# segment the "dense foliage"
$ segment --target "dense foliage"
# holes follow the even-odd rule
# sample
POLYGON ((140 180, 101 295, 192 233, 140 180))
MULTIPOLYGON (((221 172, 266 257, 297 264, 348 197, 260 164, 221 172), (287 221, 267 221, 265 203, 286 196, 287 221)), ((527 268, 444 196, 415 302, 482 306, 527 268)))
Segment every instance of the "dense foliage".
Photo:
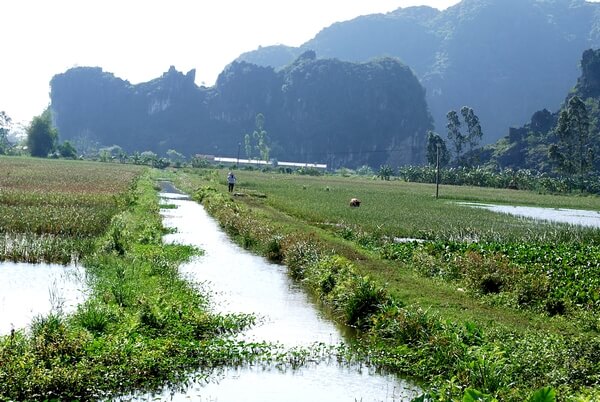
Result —
POLYGON ((4 111, 0 111, 0 154, 6 154, 9 147, 8 136, 12 120, 4 111))
MULTIPOLYGON (((600 173, 589 173, 580 178, 558 176, 550 174, 527 169, 500 169, 485 167, 460 167, 458 168, 444 168, 440 169, 439 183, 446 185, 471 186, 514 189, 536 191, 543 193, 569 193, 576 189, 591 194, 600 194, 600 173)), ((407 182, 436 183, 436 168, 431 166, 406 166, 398 168, 396 173, 398 178, 407 182)))
POLYGON ((51 84, 51 108, 62 140, 69 140, 82 154, 115 144, 127 153, 151 151, 161 157, 169 150, 181 151, 188 157, 198 154, 239 157, 241 147, 246 147, 245 134, 255 131, 257 115, 263 116, 259 132, 269 133, 261 139, 250 137, 261 150, 250 155, 290 161, 326 163, 332 167, 370 165, 373 169, 382 164, 415 164, 424 162, 426 134, 432 125, 425 100, 425 92, 410 69, 395 59, 383 58, 360 64, 331 60, 317 60, 314 53, 308 52, 280 71, 241 62, 234 62, 221 73, 214 88, 197 87, 194 81, 194 70, 185 75, 172 68, 160 78, 143 84, 133 85, 97 68, 74 68, 53 78, 51 84))
POLYGON ((52 123, 50 110, 46 110, 42 115, 34 117, 30 125, 27 130, 27 144, 30 154, 35 157, 47 157, 53 150, 54 152, 58 139, 58 133, 52 123))

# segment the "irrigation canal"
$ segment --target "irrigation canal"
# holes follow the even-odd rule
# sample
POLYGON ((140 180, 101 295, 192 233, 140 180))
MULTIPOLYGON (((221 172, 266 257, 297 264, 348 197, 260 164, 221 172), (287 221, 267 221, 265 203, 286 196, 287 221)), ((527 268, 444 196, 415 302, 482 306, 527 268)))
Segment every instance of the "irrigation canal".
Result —
MULTIPOLYGON (((167 203, 174 204, 176 208, 163 209, 162 213, 165 226, 175 228, 176 232, 165 237, 165 241, 198 246, 205 254, 180 267, 181 275, 210 290, 213 308, 218 312, 252 313, 262 318, 259 325, 241 335, 244 340, 276 342, 290 348, 297 346, 307 346, 317 342, 338 345, 344 341, 343 331, 326 318, 306 293, 288 277, 285 266, 269 263, 263 258, 249 253, 232 242, 200 204, 173 193, 160 193, 167 203)), ((324 362, 295 369, 282 370, 278 368, 248 367, 227 369, 212 381, 191 384, 185 392, 174 393, 166 389, 162 394, 135 396, 133 400, 215 401, 409 401, 418 394, 418 388, 394 376, 380 374, 364 367, 342 366, 335 362, 324 362)))
MULTIPOLYGON (((286 267, 268 262, 261 257, 252 254, 233 243, 200 205, 175 192, 165 192, 160 195, 175 207, 161 210, 165 226, 174 228, 176 232, 165 237, 165 241, 193 245, 203 249, 205 254, 179 267, 181 274, 210 293, 213 310, 223 313, 251 313, 258 316, 260 324, 240 335, 242 340, 274 342, 289 348, 312 345, 317 342, 329 345, 340 345, 348 335, 345 330, 328 320, 306 293, 287 276, 286 267)), ((183 393, 165 389, 161 394, 126 396, 120 400, 225 401, 403 401, 412 399, 420 391, 417 387, 392 375, 382 375, 364 367, 342 366, 333 362, 314 364, 297 369, 282 370, 278 368, 250 367, 226 369, 210 381, 194 382, 183 393)), ((0 335, 8 334, 12 329, 27 328, 36 316, 58 311, 69 314, 86 298, 86 285, 84 269, 78 266, 1 262, 0 267, 0 335)), ((508 206, 474 203, 461 204, 546 221, 562 222, 582 226, 600 227, 600 213, 593 211, 508 206)), ((176 191, 172 186, 166 185, 166 191, 176 191)))

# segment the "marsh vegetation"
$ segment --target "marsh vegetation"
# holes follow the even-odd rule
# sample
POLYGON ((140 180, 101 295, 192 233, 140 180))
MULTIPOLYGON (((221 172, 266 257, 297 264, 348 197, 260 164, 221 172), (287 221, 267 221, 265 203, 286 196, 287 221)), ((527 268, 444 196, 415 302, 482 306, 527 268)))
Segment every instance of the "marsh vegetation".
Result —
POLYGON ((77 261, 84 266, 88 278, 89 296, 71 315, 59 309, 35 317, 27 328, 17 330, 0 338, 0 400, 74 399, 85 400, 105 398, 136 389, 154 389, 165 385, 180 386, 186 382, 188 373, 201 367, 210 372, 212 368, 228 363, 233 365, 250 360, 269 349, 267 345, 249 345, 231 340, 230 336, 252 324, 253 318, 247 315, 218 315, 208 312, 206 298, 178 275, 178 265, 198 252, 194 247, 162 244, 163 229, 160 216, 157 192, 147 171, 139 168, 92 163, 45 161, 21 158, 2 158, 2 209, 11 212, 1 216, 3 238, 11 245, 18 238, 21 245, 19 254, 8 246, 2 258, 20 261, 77 261), (22 221, 32 223, 22 227, 22 221))

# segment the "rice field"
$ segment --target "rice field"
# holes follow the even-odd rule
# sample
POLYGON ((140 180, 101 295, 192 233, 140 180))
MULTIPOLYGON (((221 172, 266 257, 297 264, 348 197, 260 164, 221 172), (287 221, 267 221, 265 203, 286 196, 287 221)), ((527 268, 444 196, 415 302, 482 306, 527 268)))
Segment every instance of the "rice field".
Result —
POLYGON ((319 177, 262 173, 253 171, 238 171, 238 192, 265 194, 264 203, 291 215, 321 226, 357 226, 366 231, 392 237, 435 240, 478 241, 600 241, 600 232, 596 229, 585 228, 561 224, 536 223, 532 220, 459 205, 461 201, 479 202, 512 205, 525 205, 558 208, 574 208, 600 211, 600 196, 560 196, 502 189, 449 186, 440 186, 439 200, 435 198, 435 186, 426 184, 330 176, 319 177), (348 208, 350 198, 359 198, 362 202, 360 208, 348 208))
POLYGON ((14 157, 0 157, 0 260, 35 262, 41 261, 66 263, 90 249, 92 239, 105 231, 113 215, 127 203, 126 194, 142 171, 140 166, 117 165, 78 161, 50 160, 14 157))

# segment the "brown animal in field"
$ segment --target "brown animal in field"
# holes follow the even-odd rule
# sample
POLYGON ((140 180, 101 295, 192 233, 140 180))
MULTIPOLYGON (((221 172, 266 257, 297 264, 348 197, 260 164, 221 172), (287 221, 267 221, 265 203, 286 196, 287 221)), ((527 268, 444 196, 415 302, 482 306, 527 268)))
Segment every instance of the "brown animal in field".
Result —
POLYGON ((360 207, 361 202, 360 200, 356 198, 352 198, 349 203, 350 207, 360 207))

